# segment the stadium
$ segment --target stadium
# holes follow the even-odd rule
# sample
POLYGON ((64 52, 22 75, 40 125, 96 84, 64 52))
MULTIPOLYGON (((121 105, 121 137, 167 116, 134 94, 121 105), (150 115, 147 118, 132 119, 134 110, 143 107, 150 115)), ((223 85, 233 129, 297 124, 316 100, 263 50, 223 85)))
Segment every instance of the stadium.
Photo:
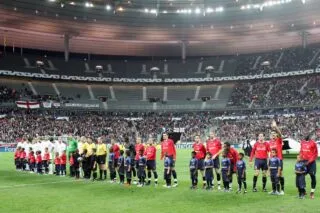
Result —
POLYGON ((160 212, 164 213, 195 212, 293 212, 320 212, 319 198, 316 184, 320 177, 316 172, 320 134, 320 2, 316 0, 76 0, 1 0, 0 5, 0 198, 0 212, 102 212, 160 212))

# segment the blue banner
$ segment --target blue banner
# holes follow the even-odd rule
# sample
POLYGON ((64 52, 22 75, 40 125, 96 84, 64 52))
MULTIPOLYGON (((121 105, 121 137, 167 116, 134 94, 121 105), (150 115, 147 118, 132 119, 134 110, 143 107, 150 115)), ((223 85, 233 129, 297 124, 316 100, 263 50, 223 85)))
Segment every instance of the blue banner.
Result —
POLYGON ((17 148, 13 147, 6 146, 4 147, 0 147, 0 152, 15 152, 15 149, 17 148))

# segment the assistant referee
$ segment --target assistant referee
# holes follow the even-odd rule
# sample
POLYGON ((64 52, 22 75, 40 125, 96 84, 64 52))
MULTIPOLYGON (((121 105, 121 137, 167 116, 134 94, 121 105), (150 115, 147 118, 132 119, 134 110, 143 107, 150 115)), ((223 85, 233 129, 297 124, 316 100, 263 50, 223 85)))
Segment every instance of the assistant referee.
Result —
POLYGON ((100 178, 100 180, 104 180, 106 179, 107 175, 106 167, 105 164, 106 160, 107 152, 106 144, 104 144, 102 139, 101 137, 97 139, 97 144, 98 142, 97 149, 97 162, 99 166, 100 178), (102 179, 102 174, 105 177, 102 179))

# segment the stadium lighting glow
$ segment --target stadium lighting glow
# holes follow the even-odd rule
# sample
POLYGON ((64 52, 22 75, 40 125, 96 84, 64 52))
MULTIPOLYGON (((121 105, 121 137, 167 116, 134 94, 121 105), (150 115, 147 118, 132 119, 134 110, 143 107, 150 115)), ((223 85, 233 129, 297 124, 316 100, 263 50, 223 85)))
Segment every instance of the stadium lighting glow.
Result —
POLYGON ((167 11, 165 10, 162 12, 165 14, 167 14, 167 11))
POLYGON ((145 8, 144 11, 146 13, 150 12, 149 11, 149 9, 145 8))
POLYGON ((119 6, 118 11, 123 11, 123 9, 124 8, 120 7, 119 6))
POLYGON ((206 13, 212 13, 214 10, 211 8, 207 8, 206 11, 206 13))
POLYGON ((73 2, 68 3, 71 5, 75 5, 75 2, 71 1, 73 2))
POLYGON ((201 12, 200 8, 196 8, 195 10, 195 14, 200 14, 201 12))
POLYGON ((301 0, 302 4, 305 4, 306 2, 306 0, 301 0))
POLYGON ((85 7, 89 8, 90 6, 90 8, 94 7, 93 3, 89 2, 86 2, 85 5, 85 7))
POLYGON ((222 7, 217 7, 215 11, 218 12, 223 12, 224 10, 224 8, 222 7))
POLYGON ((55 2, 57 0, 49 0, 49 2, 55 2))
POLYGON ((157 10, 155 9, 151 9, 150 12, 152 14, 157 14, 157 10))
POLYGON ((111 10, 111 6, 110 5, 106 5, 106 10, 111 10))

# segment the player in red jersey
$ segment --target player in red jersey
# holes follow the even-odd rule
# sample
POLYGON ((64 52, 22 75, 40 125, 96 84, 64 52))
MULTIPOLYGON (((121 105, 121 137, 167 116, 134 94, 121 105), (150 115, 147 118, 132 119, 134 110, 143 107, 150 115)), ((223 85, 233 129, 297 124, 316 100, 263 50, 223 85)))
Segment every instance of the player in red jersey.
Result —
POLYGON ((151 171, 153 172, 155 185, 156 187, 158 183, 158 175, 156 169, 156 153, 157 151, 155 146, 153 142, 154 142, 152 138, 151 137, 148 141, 148 145, 146 149, 145 148, 144 156, 146 157, 147 163, 146 162, 147 170, 147 174, 148 180, 146 185, 150 185, 151 181, 151 171))
POLYGON ((16 168, 16 170, 19 170, 20 168, 20 154, 21 148, 19 145, 16 149, 15 153, 14 154, 14 161, 16 168))
POLYGON ((42 162, 45 169, 45 174, 48 174, 49 172, 50 156, 50 154, 48 149, 46 146, 45 151, 45 153, 44 151, 42 162))
POLYGON ((194 148, 192 149, 196 152, 196 156, 195 156, 198 161, 198 164, 197 169, 200 170, 201 176, 202 174, 203 184, 203 188, 207 187, 206 186, 206 180, 204 172, 204 161, 206 154, 206 149, 202 142, 201 143, 200 136, 198 135, 195 136, 195 141, 192 147, 194 148))
POLYGON ((173 187, 174 187, 178 186, 177 175, 175 169, 176 154, 176 150, 175 145, 173 140, 168 138, 168 134, 167 133, 163 133, 162 137, 163 139, 161 142, 161 160, 164 159, 165 155, 169 158, 171 163, 170 168, 172 172, 172 175, 174 179, 174 183, 173 187))
POLYGON ((209 138, 206 143, 206 147, 207 151, 211 153, 212 156, 215 156, 215 158, 213 158, 214 167, 217 178, 218 190, 220 190, 221 189, 220 185, 221 179, 220 166, 220 162, 219 155, 216 155, 218 152, 219 154, 222 149, 222 144, 219 138, 216 137, 214 132, 210 132, 209 138))
POLYGON ((64 150, 60 158, 60 175, 65 176, 66 176, 66 166, 67 158, 66 151, 64 150))
POLYGON ((231 164, 230 167, 229 184, 229 190, 233 190, 232 189, 233 174, 237 173, 236 172, 236 164, 239 159, 239 154, 236 149, 233 148, 229 142, 225 142, 223 146, 223 150, 227 153, 227 158, 230 159, 231 164))
POLYGON ((19 158, 20 156, 19 160, 20 158, 20 167, 24 172, 26 168, 26 159, 27 155, 25 151, 25 148, 21 148, 20 154, 19 158))
POLYGON ((260 133, 258 137, 258 140, 254 145, 251 152, 249 163, 250 166, 252 166, 252 162, 253 158, 255 158, 255 162, 254 169, 255 171, 253 179, 253 192, 257 192, 256 185, 257 180, 261 169, 263 174, 262 180, 263 186, 263 191, 266 192, 267 175, 268 167, 268 157, 270 150, 269 142, 268 144, 264 139, 264 134, 260 133))
POLYGON ((316 162, 318 155, 318 150, 316 142, 313 140, 312 140, 310 136, 307 136, 305 139, 300 142, 301 146, 300 151, 300 156, 307 168, 307 172, 310 176, 311 180, 311 189, 310 198, 313 199, 314 199, 314 194, 316 186, 316 162))
POLYGON ((139 168, 139 164, 138 161, 140 157, 139 158, 139 154, 140 150, 142 150, 144 154, 145 150, 145 148, 142 142, 142 138, 138 136, 137 138, 136 136, 135 152, 134 165, 136 166, 132 167, 132 170, 134 179, 133 184, 137 184, 137 172, 139 168))
POLYGON ((269 142, 270 150, 274 150, 273 149, 277 150, 277 156, 280 160, 280 168, 281 166, 279 177, 279 181, 281 188, 279 195, 284 195, 284 186, 283 167, 283 159, 282 148, 283 144, 282 135, 280 130, 276 123, 277 122, 273 120, 271 126, 272 130, 271 134, 271 138, 269 142))

